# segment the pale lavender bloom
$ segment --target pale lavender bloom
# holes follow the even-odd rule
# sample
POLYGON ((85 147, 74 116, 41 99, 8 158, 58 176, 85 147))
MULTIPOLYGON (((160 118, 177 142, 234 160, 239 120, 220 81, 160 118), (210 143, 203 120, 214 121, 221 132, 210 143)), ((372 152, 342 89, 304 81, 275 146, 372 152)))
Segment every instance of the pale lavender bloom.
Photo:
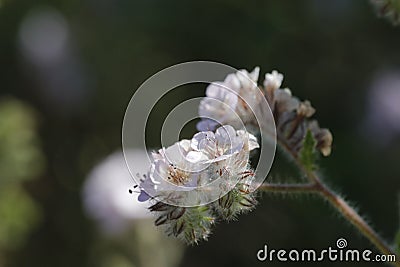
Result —
POLYGON ((278 89, 280 88, 283 80, 283 76, 282 74, 275 70, 274 70, 270 73, 266 73, 265 75, 264 86, 265 88, 269 88, 273 90, 278 89))
POLYGON ((246 70, 239 70, 237 73, 229 74, 223 82, 216 82, 209 85, 206 91, 206 96, 201 102, 199 108, 199 115, 203 118, 197 125, 197 129, 201 131, 208 131, 213 130, 219 125, 231 125, 237 129, 243 128, 243 124, 251 121, 255 121, 254 114, 256 111, 251 111, 248 107, 255 108, 260 101, 257 96, 261 95, 254 92, 258 90, 257 83, 259 75, 259 67, 257 67, 250 73, 246 70))
POLYGON ((146 201, 152 196, 163 196, 170 195, 172 191, 176 190, 176 185, 181 186, 180 191, 183 187, 190 190, 197 186, 201 186, 206 184, 219 178, 225 174, 229 173, 232 179, 236 181, 239 174, 245 170, 248 164, 248 152, 259 147, 256 137, 242 130, 237 131, 231 126, 227 125, 217 129, 215 133, 208 131, 200 132, 194 135, 191 140, 182 140, 167 148, 163 148, 153 154, 153 162, 145 178, 140 185, 141 193, 139 196, 139 201, 146 201))

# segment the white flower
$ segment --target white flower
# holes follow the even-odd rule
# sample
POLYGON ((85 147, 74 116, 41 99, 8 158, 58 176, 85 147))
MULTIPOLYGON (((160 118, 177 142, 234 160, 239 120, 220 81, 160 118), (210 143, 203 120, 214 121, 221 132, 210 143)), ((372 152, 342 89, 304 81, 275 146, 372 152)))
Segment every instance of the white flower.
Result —
POLYGON ((192 187, 196 186, 195 181, 193 178, 194 173, 199 169, 196 168, 201 168, 201 162, 207 160, 206 156, 202 153, 198 151, 192 151, 190 147, 190 140, 182 140, 167 148, 163 148, 156 152, 152 152, 153 162, 145 178, 140 185, 141 193, 138 198, 139 201, 146 201, 152 196, 158 196, 161 191, 167 192, 174 191, 176 185, 181 186, 192 187))
POLYGON ((232 126, 222 126, 214 133, 210 131, 205 131, 195 134, 191 140, 182 140, 167 148, 160 149, 157 153, 153 153, 153 162, 147 175, 140 185, 141 193, 139 196, 139 201, 145 201, 151 197, 161 197, 170 198, 177 195, 181 191, 189 191, 221 178, 227 179, 227 183, 236 181, 239 174, 245 170, 248 164, 248 152, 259 147, 256 138, 243 130, 236 131, 232 126))
POLYGON ((274 70, 270 73, 265 74, 264 86, 267 90, 268 89, 274 90, 280 88, 281 85, 283 80, 283 75, 277 71, 275 70, 274 70))
MULTIPOLYGON (((132 187, 132 179, 126 165, 122 152, 118 151, 108 157, 97 165, 90 173, 87 178, 83 187, 82 195, 84 207, 88 215, 97 221, 100 227, 105 233, 112 234, 124 231, 132 221, 139 219, 151 218, 151 213, 147 210, 148 204, 138 202, 132 195, 128 193, 128 188, 132 187)), ((146 152, 141 150, 133 150, 126 153, 132 153, 132 157, 139 163, 138 166, 143 166, 142 171, 146 170, 150 164, 148 160, 146 152)))
POLYGON ((206 91, 206 97, 201 102, 199 108, 199 116, 204 118, 198 123, 197 128, 201 131, 208 131, 213 130, 219 125, 232 125, 235 129, 243 128, 243 124, 254 120, 254 116, 253 112, 257 112, 257 110, 250 110, 255 109, 260 101, 260 95, 254 91, 258 90, 257 83, 259 75, 259 67, 257 67, 250 73, 246 70, 240 70, 233 74, 229 74, 223 82, 216 82, 209 85, 206 91))

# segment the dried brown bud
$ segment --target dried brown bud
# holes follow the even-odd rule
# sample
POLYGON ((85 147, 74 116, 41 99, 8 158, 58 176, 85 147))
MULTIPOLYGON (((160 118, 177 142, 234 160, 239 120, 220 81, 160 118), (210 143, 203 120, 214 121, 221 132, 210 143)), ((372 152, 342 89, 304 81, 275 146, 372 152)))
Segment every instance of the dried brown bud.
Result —
MULTIPOLYGON (((311 121, 308 119, 314 115, 315 111, 310 102, 308 101, 301 102, 298 98, 294 97, 289 89, 281 89, 275 86, 269 86, 264 88, 265 95, 274 116, 277 130, 277 137, 279 142, 284 145, 287 150, 288 148, 293 155, 297 157, 303 145, 303 141, 308 130, 311 130, 312 133, 317 142, 316 148, 325 156, 329 155, 331 151, 332 139, 333 141, 332 135, 328 129, 320 129, 316 120, 311 121)), ((267 85, 274 84, 272 80, 267 83, 267 85)), ((270 74, 270 77, 277 76, 277 74, 274 75, 270 74)), ((280 81, 275 84, 280 84, 281 80, 280 81)), ((284 76, 278 76, 281 78, 284 76)))

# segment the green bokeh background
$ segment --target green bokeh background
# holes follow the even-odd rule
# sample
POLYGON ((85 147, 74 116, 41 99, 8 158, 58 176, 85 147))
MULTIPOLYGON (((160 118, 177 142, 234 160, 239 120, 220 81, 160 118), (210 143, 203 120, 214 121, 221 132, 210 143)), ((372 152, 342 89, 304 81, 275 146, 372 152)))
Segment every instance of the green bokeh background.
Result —
MULTIPOLYGON (((17 99, 32 110, 27 112, 38 125, 25 129, 14 128, 14 135, 34 128, 42 155, 32 156, 34 164, 21 163, 20 167, 31 171, 21 179, 15 192, 0 193, 0 206, 12 207, 29 217, 34 226, 17 246, 12 242, 0 243, 0 266, 98 266, 95 262, 99 233, 93 221, 88 218, 82 208, 81 187, 87 175, 94 165, 121 146, 121 128, 124 111, 135 89, 146 79, 159 70, 177 63, 194 60, 208 60, 220 62, 239 68, 251 69, 258 65, 263 73, 277 69, 285 74, 284 86, 290 87, 297 97, 312 100, 321 126, 330 128, 334 136, 333 154, 328 158, 321 160, 321 169, 327 182, 350 199, 387 240, 392 240, 398 228, 398 194, 400 190, 400 140, 398 136, 386 146, 375 145, 374 136, 367 138, 363 133, 362 123, 366 117, 369 86, 375 74, 380 70, 400 68, 400 29, 377 17, 368 1, 318 1, 266 1, 211 0, 193 1, 71 0, 50 1, 2 0, 0 4, 0 99, 17 99), (69 26, 72 51, 81 68, 73 70, 85 81, 76 89, 73 82, 64 86, 66 90, 82 90, 84 97, 78 109, 68 110, 68 100, 64 111, 50 99, 43 97, 44 85, 38 81, 34 66, 27 63, 19 45, 19 30, 23 20, 31 10, 39 7, 53 7, 63 15, 69 26), (19 205, 17 201, 6 201, 12 198, 20 199, 18 190, 23 190, 26 201, 19 205), (42 170, 36 170, 39 164, 42 170)), ((219 223, 209 241, 185 249, 180 266, 266 266, 256 260, 256 253, 265 243, 274 248, 313 248, 320 249, 335 245, 336 240, 341 237, 346 238, 351 248, 372 248, 368 241, 337 215, 332 208, 317 197, 288 197, 263 195, 258 209, 232 223, 219 223)), ((295 174, 284 157, 278 154, 272 172, 272 179, 294 178, 295 174)), ((141 244, 132 239, 123 245, 109 244, 102 249, 115 256, 140 249, 141 244)), ((154 116, 149 143, 158 145, 157 130, 164 114, 154 116)), ((118 256, 105 260, 104 266, 135 266, 128 260, 119 260, 118 256)), ((6 179, 13 167, 0 158, 0 180, 6 179)), ((10 146, 8 153, 20 153, 21 157, 32 152, 29 144, 16 148, 10 146)), ((0 128, 12 114, 2 112, 0 128)), ((323 264, 327 266, 343 266, 342 262, 323 264)), ((184 99, 194 95, 182 92, 179 96, 184 99)), ((0 149, 6 149, 11 141, 5 141, 0 149)), ((8 220, 0 214, 0 226, 8 220)), ((282 263, 274 262, 268 266, 287 266, 282 263)), ((346 266, 364 266, 356 263, 346 263, 346 266)), ((161 244, 153 250, 165 249, 161 244)), ((13 121, 24 120, 17 116, 13 121)))

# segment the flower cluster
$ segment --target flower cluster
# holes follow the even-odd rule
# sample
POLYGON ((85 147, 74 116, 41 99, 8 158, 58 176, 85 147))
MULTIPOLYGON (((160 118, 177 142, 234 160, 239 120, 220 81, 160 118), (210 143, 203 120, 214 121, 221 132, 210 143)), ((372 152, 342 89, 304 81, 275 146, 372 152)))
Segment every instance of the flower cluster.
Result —
POLYGON ((316 120, 309 119, 314 115, 315 110, 307 100, 302 102, 298 98, 294 97, 289 88, 281 89, 280 87, 284 76, 276 71, 274 71, 270 74, 266 74, 265 78, 263 91, 272 111, 276 126, 278 140, 285 146, 285 148, 290 150, 293 156, 297 157, 302 147, 307 131, 311 131, 312 134, 317 143, 316 148, 325 156, 331 155, 332 135, 328 129, 321 129, 316 120))
POLYGON ((242 130, 236 130, 230 125, 218 127, 215 132, 205 131, 195 134, 191 140, 182 140, 167 148, 163 148, 152 154, 153 161, 149 171, 140 184, 141 193, 138 198, 140 202, 149 200, 155 202, 149 209, 158 215, 155 222, 157 226, 164 225, 167 233, 182 239, 189 243, 196 243, 200 240, 208 237, 212 225, 216 219, 232 219, 238 214, 252 209, 256 202, 249 189, 254 174, 249 167, 248 156, 250 151, 259 147, 256 137, 242 130), (213 194, 207 194, 210 190, 213 194))
MULTIPOLYGON (((258 97, 247 97, 250 95, 259 96, 254 91, 260 89, 268 103, 274 117, 276 128, 278 141, 288 149, 296 158, 302 147, 305 136, 308 130, 311 131, 317 143, 316 147, 324 156, 328 156, 331 152, 332 136, 328 129, 321 129, 316 120, 310 120, 310 118, 315 112, 309 101, 301 101, 292 95, 290 89, 286 88, 280 88, 283 80, 283 75, 275 71, 266 74, 265 79, 262 86, 258 88, 256 84, 258 80, 259 68, 257 67, 250 73, 244 70, 239 71, 234 74, 228 75, 224 82, 217 85, 213 84, 208 87, 206 91, 207 98, 202 101, 199 107, 199 112, 200 116, 207 116, 197 126, 199 130, 210 129, 214 129, 215 125, 215 121, 225 124, 238 126, 238 121, 242 121, 246 126, 259 125, 259 129, 263 130, 267 133, 269 127, 273 127, 270 122, 257 122, 254 115, 262 112, 260 104, 263 100, 258 97), (223 108, 222 104, 215 106, 210 105, 211 99, 217 99, 216 103, 228 103, 232 110, 234 110, 239 117, 233 117, 229 111, 223 108), (208 119, 210 116, 213 120, 208 119)), ((255 127, 248 127, 250 131, 255 127)))
POLYGON ((251 72, 241 70, 227 76, 223 82, 214 82, 207 87, 206 96, 200 103, 199 114, 202 119, 197 125, 199 132, 190 140, 182 140, 167 148, 163 148, 152 154, 153 160, 150 170, 141 181, 139 200, 154 202, 149 211, 157 214, 156 225, 165 227, 167 233, 193 244, 207 238, 215 221, 219 219, 230 221, 240 214, 253 209, 257 203, 255 195, 255 175, 249 164, 249 151, 260 147, 254 134, 275 132, 279 143, 295 157, 300 157, 307 140, 306 136, 311 136, 313 145, 326 157, 331 153, 332 135, 328 129, 321 129, 316 120, 311 119, 315 111, 309 101, 301 101, 293 96, 289 89, 280 87, 284 76, 276 71, 266 74, 262 87, 257 84, 259 77, 259 68, 257 67, 251 72), (271 121, 258 121, 266 111, 265 106, 269 107, 272 113, 271 121), (250 130, 251 134, 244 129, 250 130))

